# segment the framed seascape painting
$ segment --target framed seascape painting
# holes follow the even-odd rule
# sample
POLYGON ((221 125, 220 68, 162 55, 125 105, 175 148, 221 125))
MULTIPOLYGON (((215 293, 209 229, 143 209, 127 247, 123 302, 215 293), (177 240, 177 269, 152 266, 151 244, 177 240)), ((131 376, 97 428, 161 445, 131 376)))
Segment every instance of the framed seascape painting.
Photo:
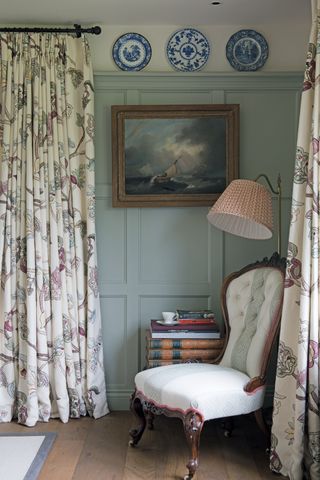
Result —
POLYGON ((112 144, 113 166, 112 170, 113 206, 118 207, 198 206, 212 205, 230 182, 238 176, 239 150, 239 104, 220 104, 218 105, 176 105, 144 106, 136 105, 112 106, 112 144))

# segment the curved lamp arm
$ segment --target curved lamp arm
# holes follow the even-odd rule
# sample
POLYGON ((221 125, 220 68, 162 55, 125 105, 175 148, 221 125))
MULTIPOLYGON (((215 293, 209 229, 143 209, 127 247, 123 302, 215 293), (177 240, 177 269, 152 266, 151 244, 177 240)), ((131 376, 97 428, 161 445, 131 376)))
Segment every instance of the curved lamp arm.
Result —
POLYGON ((273 187, 267 175, 262 173, 263 174, 259 174, 255 181, 257 181, 261 178, 265 179, 272 193, 278 196, 278 231, 277 246, 279 255, 281 256, 281 248, 282 244, 281 239, 281 207, 281 198, 282 193, 281 186, 281 178, 280 173, 278 174, 277 183, 277 189, 273 188, 273 187))

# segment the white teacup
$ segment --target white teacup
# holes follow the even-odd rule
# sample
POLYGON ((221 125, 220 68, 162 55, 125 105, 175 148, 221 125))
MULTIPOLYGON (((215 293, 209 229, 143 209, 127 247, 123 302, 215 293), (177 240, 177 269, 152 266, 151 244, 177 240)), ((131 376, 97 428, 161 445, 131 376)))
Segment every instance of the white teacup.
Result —
POLYGON ((162 316, 164 321, 164 323, 168 323, 169 324, 174 322, 176 318, 176 313, 174 312, 162 312, 162 316))

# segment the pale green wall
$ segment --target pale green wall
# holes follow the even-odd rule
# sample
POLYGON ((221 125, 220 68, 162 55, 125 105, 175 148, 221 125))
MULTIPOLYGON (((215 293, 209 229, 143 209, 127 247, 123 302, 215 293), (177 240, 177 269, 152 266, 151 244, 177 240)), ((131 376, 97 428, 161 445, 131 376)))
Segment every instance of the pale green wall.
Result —
POLYGON ((274 184, 279 171, 283 180, 283 254, 285 254, 289 219, 291 188, 302 75, 297 73, 277 73, 189 74, 123 73, 96 74, 95 78, 96 100, 96 162, 98 263, 99 267, 105 361, 109 399, 112 409, 128 408, 128 399, 132 391, 134 374, 144 366, 144 331, 151 317, 159 318, 162 310, 173 310, 178 306, 189 308, 211 307, 219 314, 219 293, 222 280, 226 274, 276 251, 276 238, 266 241, 252 241, 225 234, 211 227, 206 220, 207 207, 181 208, 127 209, 111 208, 111 129, 110 106, 114 104, 129 104, 240 103, 240 177, 253 179, 261 172, 267 173, 274 184))

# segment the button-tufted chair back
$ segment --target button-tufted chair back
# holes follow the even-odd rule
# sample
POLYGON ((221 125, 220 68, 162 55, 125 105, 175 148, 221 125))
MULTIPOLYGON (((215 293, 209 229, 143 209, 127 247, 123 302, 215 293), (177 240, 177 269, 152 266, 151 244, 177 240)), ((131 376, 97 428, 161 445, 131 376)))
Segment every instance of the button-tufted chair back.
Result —
POLYGON ((269 353, 274 336, 274 332, 278 325, 279 313, 282 304, 283 290, 283 273, 277 268, 271 267, 257 267, 243 273, 238 276, 232 275, 226 279, 224 286, 225 292, 223 304, 226 321, 229 326, 229 340, 221 362, 222 366, 230 367, 247 374, 251 378, 259 376, 265 368, 265 360, 269 353))

